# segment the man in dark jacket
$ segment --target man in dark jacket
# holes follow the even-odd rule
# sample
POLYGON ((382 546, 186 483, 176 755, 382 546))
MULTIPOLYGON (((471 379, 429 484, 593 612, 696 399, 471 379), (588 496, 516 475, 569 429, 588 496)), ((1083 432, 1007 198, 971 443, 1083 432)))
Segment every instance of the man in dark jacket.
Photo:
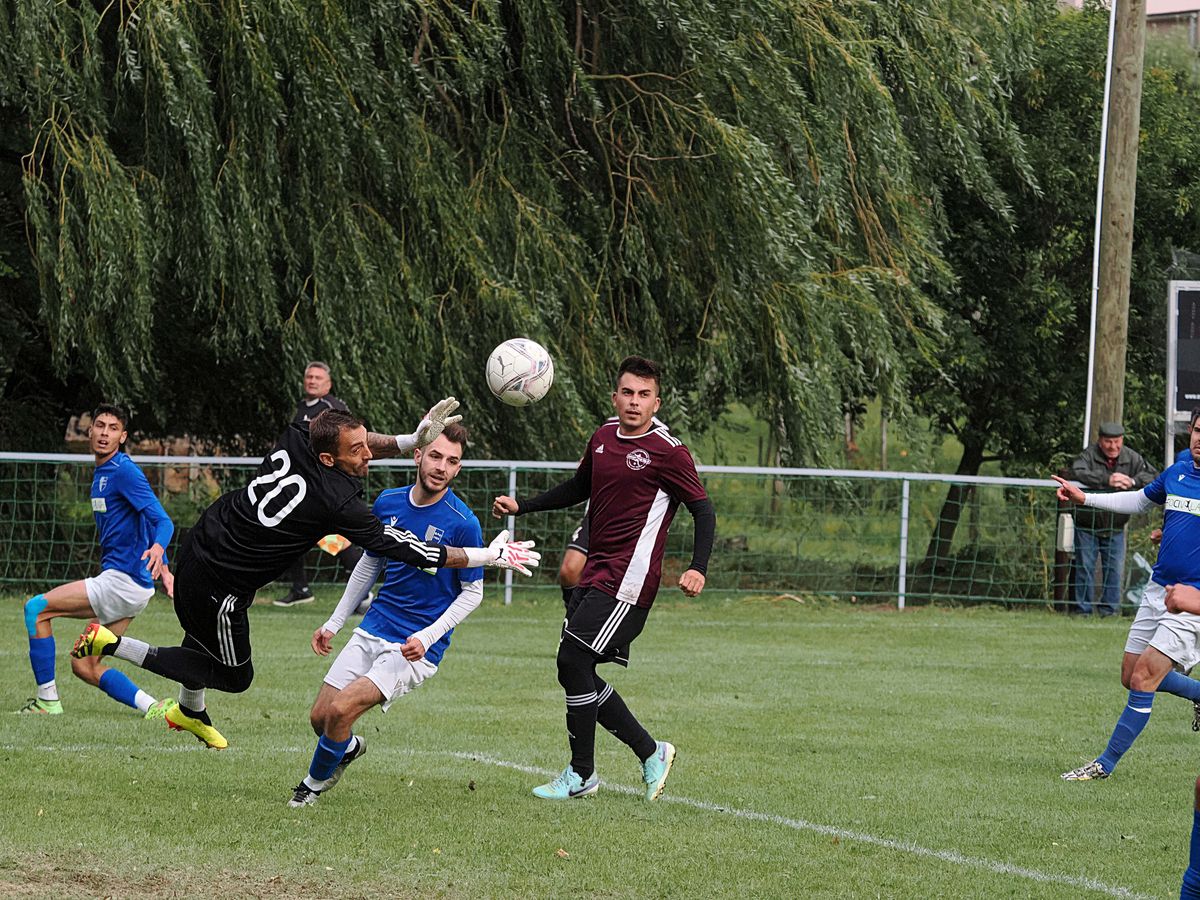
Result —
MULTIPOLYGON (((1125 526, 1129 516, 1080 505, 1075 511, 1075 612, 1086 615, 1092 612, 1097 554, 1102 558, 1102 593, 1095 610, 1102 616, 1113 615, 1118 611, 1120 584, 1125 552, 1125 526)), ((1122 425, 1106 421, 1100 425, 1098 441, 1087 448, 1071 465, 1072 477, 1090 491, 1124 491, 1141 489, 1152 482, 1157 473, 1140 454, 1124 446, 1122 425)))

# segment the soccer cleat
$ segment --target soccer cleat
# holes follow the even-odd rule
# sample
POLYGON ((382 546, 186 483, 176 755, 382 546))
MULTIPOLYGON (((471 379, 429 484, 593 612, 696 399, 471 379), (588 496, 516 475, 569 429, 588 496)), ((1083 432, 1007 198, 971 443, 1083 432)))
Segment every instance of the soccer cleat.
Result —
POLYGON ((64 711, 60 700, 49 701, 34 697, 29 699, 27 703, 16 712, 22 714, 38 714, 61 715, 64 711))
POLYGON ((293 796, 288 802, 289 807, 296 808, 314 804, 319 797, 322 791, 309 788, 303 781, 293 789, 293 796))
POLYGON ((1192 730, 1195 732, 1200 732, 1200 702, 1193 702, 1193 715, 1192 730))
POLYGON ((164 717, 169 727, 173 730, 181 730, 190 732, 209 748, 219 750, 224 749, 229 745, 224 736, 211 725, 185 714, 177 704, 164 712, 164 717))
POLYGON ((1111 774, 1107 772, 1097 759, 1085 765, 1062 774, 1061 779, 1069 781, 1076 781, 1099 780, 1106 779, 1111 774))
POLYGON ((155 702, 148 708, 144 715, 144 719, 151 720, 160 720, 165 719, 166 713, 171 709, 178 706, 178 702, 171 698, 166 698, 155 702))
POLYGON ((676 756, 676 748, 670 742, 658 741, 654 754, 643 762, 643 779, 647 786, 645 796, 646 801, 654 801, 660 797, 676 756))
POLYGON ((105 655, 105 650, 119 641, 118 637, 103 625, 94 622, 89 624, 83 633, 77 639, 70 654, 74 658, 80 659, 91 656, 98 656, 105 655))
POLYGON ((556 800, 564 800, 585 797, 595 794, 599 786, 598 776, 595 772, 585 781, 569 765, 565 770, 547 784, 541 785, 532 789, 532 793, 541 799, 556 800))
POLYGON ((322 792, 330 789, 339 781, 348 765, 366 753, 366 745, 365 738, 361 735, 355 735, 356 741, 353 751, 347 751, 325 783, 322 792))
POLYGON ((310 590, 298 591, 293 590, 283 597, 273 601, 273 605, 279 607, 290 607, 313 602, 314 596, 310 590))

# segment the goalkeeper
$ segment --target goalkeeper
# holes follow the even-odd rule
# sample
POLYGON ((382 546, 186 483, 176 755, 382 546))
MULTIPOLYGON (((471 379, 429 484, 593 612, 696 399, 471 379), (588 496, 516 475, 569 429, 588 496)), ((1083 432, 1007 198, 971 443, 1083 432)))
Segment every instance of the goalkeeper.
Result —
POLYGON ((495 541, 488 547, 459 548, 424 543, 409 532, 382 524, 363 503, 361 481, 373 456, 392 456, 426 446, 461 416, 449 416, 459 404, 452 397, 435 404, 412 435, 387 436, 371 433, 350 413, 330 410, 318 415, 307 429, 293 422, 262 463, 255 478, 245 488, 226 493, 205 510, 184 541, 175 560, 175 610, 185 635, 178 647, 154 647, 128 636, 120 637, 95 622, 76 641, 72 657, 113 655, 180 683, 179 704, 164 716, 172 728, 189 731, 210 748, 223 749, 229 743, 213 725, 206 708, 206 688, 239 694, 249 687, 253 677, 248 611, 256 591, 279 576, 293 560, 325 534, 336 531, 375 554, 421 568, 469 568, 488 566, 522 570, 539 562, 530 542, 495 541))

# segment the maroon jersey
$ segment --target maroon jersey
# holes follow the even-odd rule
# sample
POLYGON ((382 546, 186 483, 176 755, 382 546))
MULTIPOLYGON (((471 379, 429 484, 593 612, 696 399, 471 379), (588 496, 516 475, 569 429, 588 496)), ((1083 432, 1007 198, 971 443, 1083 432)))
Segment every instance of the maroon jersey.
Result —
POLYGON ((661 566, 668 530, 679 504, 706 499, 706 493, 699 480, 692 457, 686 446, 662 425, 655 425, 646 433, 632 437, 618 434, 619 421, 612 417, 592 435, 578 471, 591 485, 588 515, 590 526, 588 557, 580 581, 580 587, 595 588, 641 608, 651 607, 661 579, 661 566))

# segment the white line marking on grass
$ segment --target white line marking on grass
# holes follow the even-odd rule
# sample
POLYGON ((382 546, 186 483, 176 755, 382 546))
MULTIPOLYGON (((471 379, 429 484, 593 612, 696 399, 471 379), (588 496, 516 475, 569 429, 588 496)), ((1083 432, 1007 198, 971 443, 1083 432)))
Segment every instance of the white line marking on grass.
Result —
MULTIPOLYGON (((677 804, 708 812, 720 813, 741 819, 779 825, 799 831, 807 831, 859 842, 917 856, 988 871, 996 874, 1011 875, 1041 883, 1060 884, 1088 890, 1116 897, 1140 900, 1150 900, 1150 896, 1138 893, 1128 888, 1108 884, 1086 877, 1054 874, 985 858, 969 856, 952 850, 935 850, 911 843, 783 816, 730 807, 684 797, 665 795, 657 802, 677 804)), ((558 772, 511 762, 484 754, 448 751, 450 756, 510 769, 533 775, 552 777, 558 772)), ((620 793, 639 796, 645 794, 643 789, 605 782, 605 787, 620 793)))

